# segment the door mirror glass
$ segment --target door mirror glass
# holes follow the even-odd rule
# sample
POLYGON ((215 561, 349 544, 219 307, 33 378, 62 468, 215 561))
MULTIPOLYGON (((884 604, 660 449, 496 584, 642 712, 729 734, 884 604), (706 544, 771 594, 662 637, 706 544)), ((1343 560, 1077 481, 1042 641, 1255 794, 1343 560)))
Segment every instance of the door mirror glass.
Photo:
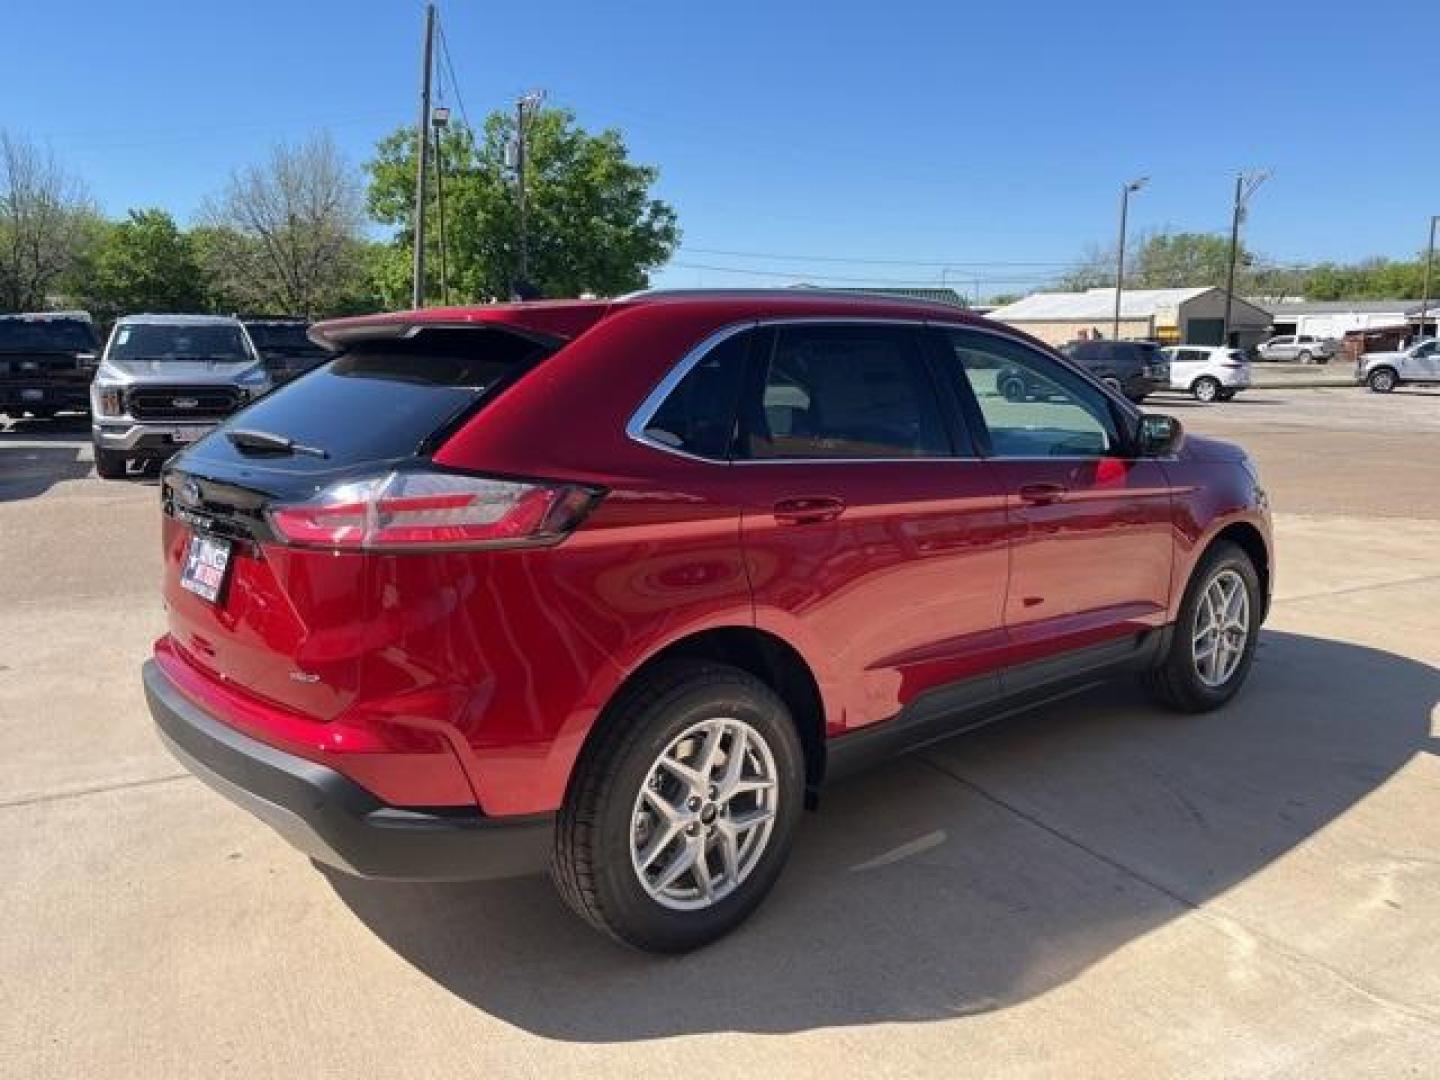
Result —
POLYGON ((1142 457, 1162 457, 1171 455, 1179 444, 1183 434, 1183 429, 1179 420, 1171 416, 1160 414, 1145 414, 1141 417, 1139 429, 1139 449, 1142 457))

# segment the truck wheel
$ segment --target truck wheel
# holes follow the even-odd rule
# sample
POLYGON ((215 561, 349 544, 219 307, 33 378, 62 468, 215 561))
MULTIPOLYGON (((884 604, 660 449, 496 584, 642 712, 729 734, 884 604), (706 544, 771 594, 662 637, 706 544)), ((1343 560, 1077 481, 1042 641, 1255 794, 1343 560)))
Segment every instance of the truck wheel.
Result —
POLYGON ((1308 365, 1312 363, 1313 359, 1311 352, 1307 350, 1301 350, 1297 355, 1296 359, 1300 364, 1308 365))
POLYGON ((1218 394, 1218 400, 1222 402, 1227 402, 1232 400, 1235 398, 1237 391, 1233 389, 1222 389, 1218 394))
POLYGON ((1026 396, 1026 389, 1024 379, 1017 376, 1008 378, 1002 380, 998 388, 1001 394, 1008 402, 1022 402, 1026 396))
POLYGON ((1367 384, 1372 391, 1378 393, 1390 393, 1399 383, 1398 377, 1394 369, 1387 367, 1380 367, 1373 370, 1367 378, 1367 384))
POLYGON ((1221 385, 1216 378, 1209 376, 1202 376, 1195 380, 1191 388, 1192 393, 1196 400, 1205 403, 1209 403, 1214 401, 1222 395, 1221 385))
POLYGON ((608 708, 595 735, 582 752, 557 821, 552 872, 562 897, 582 918, 621 943, 644 950, 673 953, 699 948, 734 929, 760 904, 777 879, 788 856, 803 805, 805 774, 802 746, 788 708, 764 683, 742 670, 711 662, 680 660, 664 663, 623 692, 608 708))
POLYGON ((127 468, 127 459, 123 452, 113 451, 94 446, 94 458, 97 475, 103 480, 125 479, 127 468))
POLYGON ((1248 554, 1237 545, 1224 540, 1211 546, 1202 556, 1191 577, 1166 653, 1146 677, 1147 688, 1159 702, 1177 711, 1200 712, 1218 708, 1236 694, 1247 677, 1258 638, 1262 599, 1259 576, 1248 554))

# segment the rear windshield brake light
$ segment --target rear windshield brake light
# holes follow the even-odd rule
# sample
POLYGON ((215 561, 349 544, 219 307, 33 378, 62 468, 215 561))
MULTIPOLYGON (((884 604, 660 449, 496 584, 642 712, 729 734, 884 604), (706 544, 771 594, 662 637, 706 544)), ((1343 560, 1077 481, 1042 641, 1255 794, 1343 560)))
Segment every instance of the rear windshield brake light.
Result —
POLYGON ((273 506, 266 516, 279 539, 291 545, 339 550, 384 551, 459 549, 547 545, 560 541, 577 527, 599 498, 599 491, 573 484, 509 480, 424 471, 396 471, 377 476, 334 484, 306 502, 273 506))

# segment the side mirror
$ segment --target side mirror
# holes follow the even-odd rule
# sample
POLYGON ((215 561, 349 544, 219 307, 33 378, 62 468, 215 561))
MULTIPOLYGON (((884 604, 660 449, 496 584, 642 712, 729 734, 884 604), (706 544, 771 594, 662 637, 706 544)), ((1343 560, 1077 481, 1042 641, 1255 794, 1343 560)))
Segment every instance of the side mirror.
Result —
POLYGON ((1183 437, 1183 428, 1179 420, 1168 415, 1148 413, 1141 415, 1138 434, 1139 452, 1142 457, 1165 457, 1173 453, 1179 445, 1183 437))

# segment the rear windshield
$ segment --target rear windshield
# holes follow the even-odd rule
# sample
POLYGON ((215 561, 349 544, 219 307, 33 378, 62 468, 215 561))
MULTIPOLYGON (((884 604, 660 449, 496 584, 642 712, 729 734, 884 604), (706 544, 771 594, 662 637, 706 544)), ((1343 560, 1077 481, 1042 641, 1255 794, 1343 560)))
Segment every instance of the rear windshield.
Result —
POLYGON ((243 361, 252 358, 245 347, 243 333, 238 325, 214 324, 207 325, 134 323, 118 327, 110 346, 109 358, 122 361, 137 360, 177 361, 194 360, 243 361))
MULTIPOLYGON (((501 329, 428 330, 411 339, 360 343, 323 366, 267 395, 235 417, 229 426, 275 434, 328 453, 327 467, 414 456, 433 437, 467 414, 487 392, 547 356, 553 349, 501 329)), ((237 453, 222 436, 207 440, 200 456, 233 458, 237 453)), ((266 458, 267 464, 302 469, 313 467, 319 458, 300 456, 286 459, 266 458)))
POLYGON ((81 352, 93 350, 97 343, 94 329, 90 323, 76 319, 0 319, 0 351, 44 350, 81 352))

